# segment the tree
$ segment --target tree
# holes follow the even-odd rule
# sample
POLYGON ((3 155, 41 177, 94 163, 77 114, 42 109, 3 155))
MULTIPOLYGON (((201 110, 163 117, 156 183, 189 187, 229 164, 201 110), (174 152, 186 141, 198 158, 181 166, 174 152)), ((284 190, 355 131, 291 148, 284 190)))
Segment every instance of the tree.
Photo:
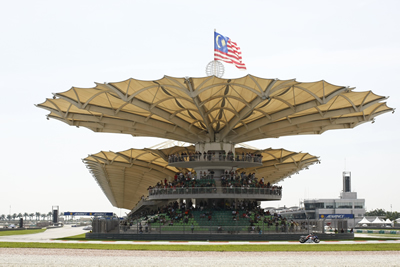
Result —
POLYGON ((396 211, 394 212, 385 211, 384 209, 376 209, 365 213, 365 216, 386 216, 384 217, 392 221, 400 217, 400 213, 396 211))
POLYGON ((47 215, 43 213, 42 215, 41 213, 42 220, 45 220, 46 216, 47 215))
POLYGON ((27 219, 26 219, 29 215, 26 211, 23 215, 24 217, 25 222, 27 219))
POLYGON ((18 213, 17 217, 19 218, 19 219, 23 217, 22 213, 18 213))
POLYGON ((383 209, 376 209, 365 213, 365 216, 386 216, 386 211, 383 209))
POLYGON ((386 214, 386 218, 390 219, 392 221, 398 219, 400 217, 400 213, 396 211, 394 212, 387 212, 386 214))
POLYGON ((10 221, 12 217, 9 213, 7 216, 8 221, 9 220, 10 221))
POLYGON ((6 218, 5 214, 1 214, 0 217, 0 219, 4 221, 6 218))
POLYGON ((30 220, 34 220, 33 219, 35 215, 34 213, 31 213, 29 214, 30 220))
POLYGON ((17 214, 15 212, 12 216, 12 217, 14 221, 17 216, 17 214))
POLYGON ((40 212, 36 212, 35 215, 36 216, 36 220, 40 220, 40 216, 41 216, 40 212))
POLYGON ((47 213, 48 220, 52 220, 52 217, 53 213, 51 211, 47 213))

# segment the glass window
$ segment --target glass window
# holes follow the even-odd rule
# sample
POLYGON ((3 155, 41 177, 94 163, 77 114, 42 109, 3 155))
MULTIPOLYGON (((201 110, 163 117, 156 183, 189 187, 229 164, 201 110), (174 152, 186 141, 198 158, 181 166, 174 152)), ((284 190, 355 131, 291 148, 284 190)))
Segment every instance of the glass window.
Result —
POLYGON ((336 202, 336 208, 341 209, 339 208, 345 209, 349 209, 353 208, 352 202, 336 202))
POLYGON ((363 209, 364 207, 364 203, 362 202, 355 202, 354 204, 354 208, 357 209, 363 209))
POLYGON ((335 204, 336 203, 330 202, 326 202, 328 203, 323 203, 325 204, 325 208, 328 209, 334 209, 335 207, 334 203, 335 204))
POLYGON ((308 210, 315 210, 315 203, 305 203, 304 206, 305 204, 305 209, 308 210))

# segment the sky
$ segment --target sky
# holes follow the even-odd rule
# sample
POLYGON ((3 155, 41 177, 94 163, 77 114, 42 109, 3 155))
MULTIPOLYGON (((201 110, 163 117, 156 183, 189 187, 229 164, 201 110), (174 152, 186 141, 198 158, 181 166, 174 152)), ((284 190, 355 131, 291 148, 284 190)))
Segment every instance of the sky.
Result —
MULTIPOLYGON (((46 120, 47 111, 33 106, 43 102, 54 93, 66 91, 72 87, 93 87, 95 82, 116 82, 132 78, 145 80, 160 79, 165 75, 177 77, 204 77, 206 65, 213 60, 213 40, 214 30, 230 38, 240 46, 247 71, 240 71, 232 65, 225 64, 225 78, 236 78, 251 74, 263 78, 296 79, 302 83, 323 80, 336 85, 356 87, 355 91, 371 91, 382 96, 391 96, 387 101, 390 107, 399 107, 400 31, 399 1, 128 1, 99 1, 0 1, 0 87, 2 98, 0 122, 1 127, 0 214, 35 212, 47 213, 56 205, 60 211, 111 211, 123 216, 127 211, 112 206, 82 162, 87 155, 103 151, 116 151, 153 146, 165 140, 157 138, 143 138, 120 134, 93 133, 89 129, 72 127, 55 120, 46 120)), ((271 147, 306 152, 320 157, 321 162, 280 183, 283 187, 282 201, 264 202, 263 206, 298 206, 303 199, 337 198, 342 190, 342 171, 352 171, 352 190, 366 200, 367 211, 378 208, 400 212, 398 156, 400 149, 400 111, 379 116, 374 123, 367 123, 353 129, 329 131, 321 135, 295 136, 254 141, 247 144, 263 149, 271 147)))

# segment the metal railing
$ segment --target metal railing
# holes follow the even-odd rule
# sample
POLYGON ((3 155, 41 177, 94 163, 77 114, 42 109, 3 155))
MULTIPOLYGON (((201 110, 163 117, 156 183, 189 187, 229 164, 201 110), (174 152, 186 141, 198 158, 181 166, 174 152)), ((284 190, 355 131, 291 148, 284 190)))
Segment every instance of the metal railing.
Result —
POLYGON ((207 154, 205 157, 202 155, 185 155, 173 156, 169 157, 168 161, 169 163, 188 162, 194 162, 199 161, 208 162, 206 161, 215 162, 233 162, 231 161, 247 162, 262 163, 262 158, 261 156, 239 155, 233 156, 235 155, 211 155, 207 154))
POLYGON ((221 224, 217 225, 211 221, 204 223, 210 225, 191 225, 190 223, 177 225, 161 224, 156 224, 141 222, 142 223, 137 222, 133 225, 129 226, 125 225, 120 225, 120 233, 123 234, 260 234, 290 234, 297 233, 306 234, 308 230, 298 225, 294 226, 283 224, 275 225, 271 225, 264 223, 252 226, 248 225, 233 224, 227 225, 221 224))
POLYGON ((264 188, 258 188, 232 187, 234 188, 228 187, 194 187, 190 188, 188 187, 186 188, 157 188, 149 189, 149 196, 150 200, 153 196, 178 195, 211 194, 224 194, 231 195, 233 194, 237 195, 250 196, 259 195, 282 196, 282 189, 264 188))

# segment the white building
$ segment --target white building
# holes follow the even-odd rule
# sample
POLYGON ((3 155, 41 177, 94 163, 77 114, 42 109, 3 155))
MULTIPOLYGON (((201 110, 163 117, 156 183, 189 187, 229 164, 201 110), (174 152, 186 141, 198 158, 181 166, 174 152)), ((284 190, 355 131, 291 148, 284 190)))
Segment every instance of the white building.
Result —
POLYGON ((339 228, 339 230, 346 225, 339 222, 347 221, 347 228, 354 228, 357 223, 362 219, 365 213, 365 199, 357 199, 357 192, 351 192, 351 172, 343 172, 343 190, 340 194, 340 199, 322 199, 304 200, 304 208, 297 211, 281 213, 284 217, 292 219, 301 220, 309 219, 310 220, 324 220, 324 225, 330 225, 334 228, 339 228))

